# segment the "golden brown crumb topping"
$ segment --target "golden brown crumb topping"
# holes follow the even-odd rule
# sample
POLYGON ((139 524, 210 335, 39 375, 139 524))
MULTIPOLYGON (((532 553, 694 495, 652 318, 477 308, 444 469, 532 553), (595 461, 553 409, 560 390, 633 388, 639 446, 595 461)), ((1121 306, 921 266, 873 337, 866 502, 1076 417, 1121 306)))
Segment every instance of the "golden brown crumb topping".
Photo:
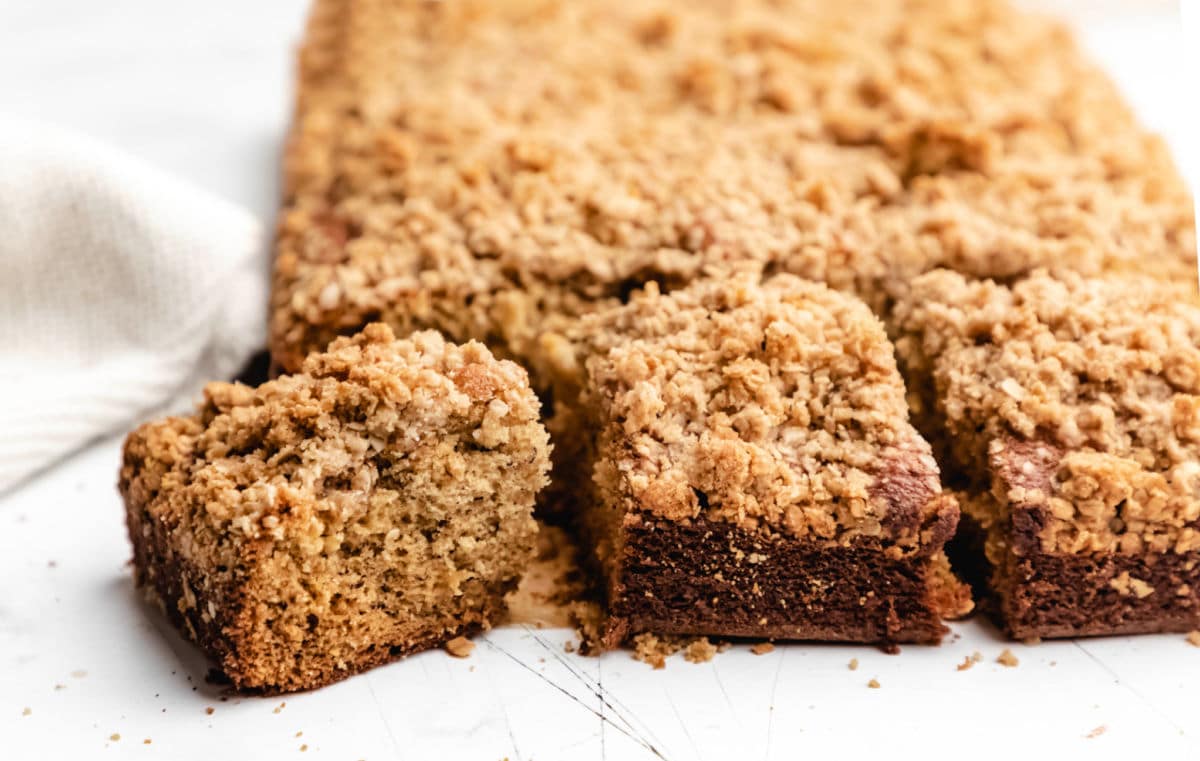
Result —
POLYGON ((1164 272, 1181 272, 1196 256, 1191 204, 1162 144, 1142 131, 1108 80, 1080 55, 1065 28, 989 0, 701 0, 680 4, 601 0, 500 0, 424 3, 389 0, 323 0, 316 5, 302 57, 299 107, 287 157, 287 203, 279 224, 271 342, 276 361, 294 371, 308 351, 372 320, 384 320, 402 332, 433 326, 458 340, 480 339, 527 362, 541 388, 561 334, 577 316, 614 303, 649 279, 673 287, 736 267, 788 271, 858 291, 876 308, 902 293, 910 276, 942 264, 984 275, 1008 275, 1055 261, 1090 273, 1141 262, 1152 251, 1164 272))
POLYGON ((752 277, 701 283, 665 296, 652 286, 624 307, 584 319, 579 331, 588 378, 583 407, 593 410, 599 433, 596 482, 640 509, 674 520, 704 517, 824 539, 858 535, 916 540, 919 527, 947 506, 941 498, 937 464, 908 422, 903 386, 882 325, 860 301, 811 282, 781 274, 760 287, 752 277))
MULTIPOLYGON (((385 325, 374 325, 352 338, 337 339, 326 352, 310 355, 299 374, 281 377, 256 388, 230 383, 209 383, 197 417, 169 419, 153 426, 142 443, 148 447, 147 460, 164 469, 149 482, 147 470, 141 473, 144 484, 163 495, 162 509, 204 504, 204 518, 218 531, 231 530, 252 538, 289 539, 303 544, 314 554, 324 551, 330 525, 350 520, 368 505, 362 498, 385 484, 389 465, 422 446, 454 446, 451 436, 465 432, 481 450, 508 448, 516 426, 537 426, 540 405, 528 388, 526 372, 512 362, 495 360, 480 343, 455 346, 433 332, 419 333, 399 342, 385 325), (442 445, 422 439, 431 433, 445 439, 442 445)), ((456 467, 447 452, 446 486, 470 457, 465 452, 456 467)))
POLYGON ((896 344, 915 385, 926 388, 926 401, 918 402, 945 442, 955 467, 979 488, 991 488, 1001 506, 1040 507, 1047 516, 1041 538, 1044 551, 1188 551, 1200 548, 1200 315, 1189 285, 1175 288, 1143 278, 1090 279, 1071 273, 1039 272, 1009 287, 990 281, 972 281, 949 271, 935 271, 915 280, 910 298, 899 303, 894 318, 903 336, 896 344))

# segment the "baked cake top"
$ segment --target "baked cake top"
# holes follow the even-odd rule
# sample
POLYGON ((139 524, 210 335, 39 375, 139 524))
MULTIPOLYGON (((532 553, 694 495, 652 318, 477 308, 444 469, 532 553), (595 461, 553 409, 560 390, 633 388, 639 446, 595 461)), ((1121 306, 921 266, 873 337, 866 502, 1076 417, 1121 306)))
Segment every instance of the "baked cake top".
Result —
POLYGON ((1053 261, 1093 272, 1135 261, 1153 250, 1166 270, 1194 260, 1194 224, 1187 194, 1161 144, 1140 129, 1108 80, 1081 57, 1064 28, 987 0, 900 2, 889 0, 704 0, 670 5, 624 0, 500 0, 420 3, 391 0, 320 0, 315 8, 302 55, 299 105, 286 163, 286 208, 281 220, 273 299, 272 349, 285 370, 341 332, 380 318, 401 330, 434 326, 457 339, 477 338, 525 360, 540 385, 542 338, 560 332, 572 317, 616 302, 630 289, 652 279, 671 287, 739 265, 780 268, 857 291, 878 308, 901 292, 910 276, 943 263, 982 275, 1007 275, 1053 261))
POLYGON ((173 516, 197 535, 196 547, 217 542, 217 536, 290 541, 304 553, 317 555, 340 536, 340 528, 359 520, 380 495, 408 487, 393 480, 407 457, 419 448, 440 447, 441 470, 431 476, 449 487, 465 472, 468 449, 494 452, 523 467, 534 458, 539 481, 530 485, 529 499, 545 482, 549 451, 548 436, 539 422, 540 403, 529 388, 525 371, 513 362, 497 360, 479 343, 456 346, 432 331, 397 340, 387 326, 376 324, 353 338, 339 338, 324 352, 308 356, 300 374, 279 377, 256 388, 227 383, 209 383, 197 414, 148 424, 129 438, 122 477, 135 501, 166 520, 173 516))
POLYGON ((944 513, 958 514, 940 495, 938 469, 926 444, 908 423, 903 385, 882 325, 859 300, 786 274, 759 286, 752 277, 702 282, 664 296, 652 285, 621 308, 587 317, 580 326, 588 379, 584 398, 599 433, 598 480, 620 481, 614 489, 640 509, 669 520, 716 519, 818 539, 874 537, 921 543, 919 532, 944 513))
POLYGON ((1042 270, 1011 285, 972 280, 942 269, 914 280, 911 296, 896 307, 896 324, 906 335, 896 344, 916 383, 931 382, 937 389, 936 415, 956 468, 981 487, 989 484, 1005 503, 1045 506, 1048 524, 1042 535, 1046 550, 1074 551, 1110 549, 1119 545, 1127 551, 1200 548, 1200 334, 1200 309, 1190 283, 1176 287, 1146 278, 1090 279, 1069 272, 1052 274, 1042 270))

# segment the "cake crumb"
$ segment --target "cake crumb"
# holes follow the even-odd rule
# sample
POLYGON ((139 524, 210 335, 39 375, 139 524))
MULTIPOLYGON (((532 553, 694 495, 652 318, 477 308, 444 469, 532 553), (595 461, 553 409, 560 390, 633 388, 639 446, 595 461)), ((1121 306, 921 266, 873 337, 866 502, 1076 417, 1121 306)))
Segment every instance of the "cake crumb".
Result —
POLYGON ((281 712, 286 705, 286 702, 282 702, 273 709, 273 713, 278 714, 281 712))
POLYGON ((296 738, 298 738, 302 736, 303 735, 303 731, 297 731, 297 732, 295 735, 296 738))
POLYGON ((761 642, 754 645, 750 648, 751 652, 755 655, 763 655, 774 651, 775 648, 773 644, 769 642, 761 642))
POLYGON ((867 687, 874 689, 879 689, 881 686, 880 682, 877 679, 873 678, 867 683, 867 687))
POLYGON ((61 683, 57 683, 53 686, 55 691, 59 691, 65 689, 66 689, 66 685, 61 683))
POLYGON ((205 713, 208 715, 212 715, 215 711, 216 710, 212 707, 210 706, 205 708, 205 713))
POLYGON ((705 637, 701 637, 688 644, 684 651, 684 658, 689 662, 698 664, 711 661, 717 652, 717 647, 713 644, 705 637))
POLYGON ((677 651, 679 647, 673 647, 670 641, 649 633, 643 633, 634 637, 634 659, 647 663, 657 670, 665 668, 665 658, 677 651))
POLYGON ((144 745, 148 745, 152 744, 152 742, 151 738, 146 738, 142 741, 144 745))
POLYGON ((476 645, 464 636, 458 636, 445 643, 445 649, 448 654, 456 658, 464 658, 469 657, 476 645))
POLYGON ((32 713, 32 709, 29 707, 25 707, 22 712, 22 716, 30 716, 32 713))
POLYGON ((849 670, 854 671, 858 669, 859 663, 858 658, 853 658, 849 660, 848 666, 849 670))
POLYGON ((118 733, 115 733, 111 734, 109 739, 114 742, 118 741, 121 739, 121 735, 118 733))
POLYGON ((702 663, 710 661, 720 649, 705 637, 682 637, 662 636, 651 633, 644 633, 634 637, 634 659, 647 663, 657 670, 665 667, 665 659, 683 650, 685 660, 694 663, 702 663))
POLYGON ((569 640, 564 643, 563 648, 565 653, 575 653, 577 650, 577 646, 574 640, 569 640))
POLYGON ((1200 647, 1200 630, 1193 630, 1187 634, 1186 641, 1190 644, 1195 647, 1200 647))
POLYGON ((984 660, 981 652, 975 650, 970 656, 964 656, 964 661, 956 666, 957 671, 964 671, 969 669, 974 665, 984 660))
POLYGON ((1031 646, 1041 644, 1042 640, 1040 637, 1035 636, 1026 638, 1022 641, 1024 645, 1031 646))
POLYGON ((86 677, 88 672, 82 669, 80 670, 76 670, 71 672, 70 676, 74 678, 80 679, 86 677))
POLYGON ((597 602, 585 600, 576 600, 568 604, 568 614, 575 627, 579 639, 578 652, 583 655, 599 654, 603 649, 602 642, 605 616, 602 608, 597 602))
POLYGON ((305 752, 309 749, 307 744, 303 744, 299 747, 300 752, 305 752))
POLYGON ((997 658, 997 662, 1007 667, 1015 667, 1019 665, 1019 659, 1006 647, 997 658))
POLYGON ((1106 725, 1099 725, 1086 734, 1086 738, 1090 739, 1098 737, 1106 732, 1107 728, 1106 725))

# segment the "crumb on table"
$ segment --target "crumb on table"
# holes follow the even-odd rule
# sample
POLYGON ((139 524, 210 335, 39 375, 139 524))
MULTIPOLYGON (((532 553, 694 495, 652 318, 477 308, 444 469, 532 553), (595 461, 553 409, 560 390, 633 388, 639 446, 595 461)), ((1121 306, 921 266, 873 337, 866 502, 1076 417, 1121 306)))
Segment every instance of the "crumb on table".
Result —
POLYGON ((979 651, 974 651, 971 655, 965 656, 963 661, 955 667, 959 671, 964 671, 969 669, 974 665, 982 661, 983 657, 979 651))
POLYGON ((634 659, 647 663, 657 670, 665 667, 665 658, 682 651, 685 659, 692 663, 702 663, 710 661, 718 652, 727 649, 713 643, 706 637, 679 637, 645 633, 634 636, 634 659))
POLYGON ((1010 649, 1005 648, 996 659, 996 662, 1007 667, 1015 667, 1019 665, 1019 659, 1014 655, 1010 649))
POLYGON ((702 663, 711 661, 718 651, 717 647, 705 637, 700 637, 689 643, 684 650, 684 659, 692 663, 702 663))
POLYGON ((469 656, 475 648, 475 644, 465 637, 458 636, 445 643, 445 649, 448 654, 457 658, 465 658, 469 656))

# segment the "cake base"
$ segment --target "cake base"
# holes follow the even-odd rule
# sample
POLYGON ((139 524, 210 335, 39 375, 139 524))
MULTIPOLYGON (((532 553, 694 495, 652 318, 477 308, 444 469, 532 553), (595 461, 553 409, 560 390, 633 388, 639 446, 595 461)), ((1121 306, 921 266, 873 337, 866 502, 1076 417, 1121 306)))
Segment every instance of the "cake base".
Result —
POLYGON ((1200 553, 1154 553, 1142 555, 1056 555, 1041 553, 1008 556, 1001 573, 983 557, 984 532, 977 521, 964 514, 958 533, 947 548, 956 572, 975 587, 983 609, 1007 635, 1015 639, 1080 637, 1153 633, 1185 632, 1200 628, 1200 553))
POLYGON ((170 550, 161 526, 154 525, 150 532, 132 534, 136 583, 163 612, 174 627, 199 647, 218 670, 240 694, 271 696, 319 688, 371 669, 441 645, 457 636, 472 636, 489 628, 488 622, 501 620, 506 609, 504 596, 516 586, 515 579, 492 590, 477 612, 467 612, 460 627, 422 635, 389 645, 383 644, 369 646, 347 662, 312 664, 301 678, 278 681, 267 680, 247 653, 238 651, 239 642, 248 650, 254 646, 254 634, 246 620, 252 613, 246 595, 233 589, 224 590, 225 598, 233 602, 232 608, 215 608, 217 616, 206 615, 208 597, 201 587, 184 589, 185 579, 200 579, 201 570, 183 560, 170 550), (189 597, 199 604, 186 605, 189 597))
POLYGON ((604 645, 613 648, 639 633, 878 643, 938 643, 947 631, 941 618, 970 606, 967 589, 949 575, 948 565, 941 554, 891 559, 878 541, 858 540, 849 545, 828 545, 742 529, 730 523, 700 519, 684 523, 631 514, 625 523, 619 580, 610 591, 610 614, 604 645))

